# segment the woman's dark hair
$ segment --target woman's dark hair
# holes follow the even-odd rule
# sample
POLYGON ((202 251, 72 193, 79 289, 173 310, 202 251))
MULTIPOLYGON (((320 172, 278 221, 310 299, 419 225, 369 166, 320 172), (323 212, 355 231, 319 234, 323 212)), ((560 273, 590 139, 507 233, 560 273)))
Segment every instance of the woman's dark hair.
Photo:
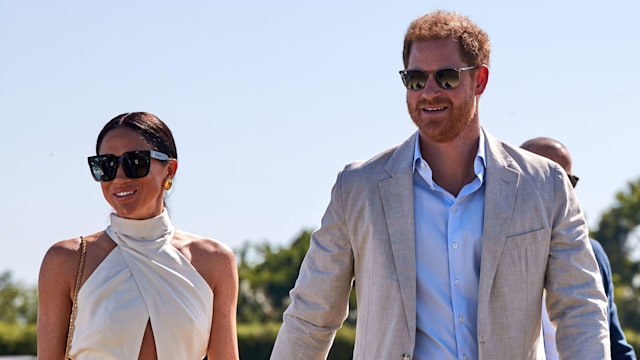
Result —
POLYGON ((104 138, 110 131, 118 128, 125 127, 133 130, 140 135, 152 146, 154 150, 164 153, 171 158, 178 159, 177 151, 173 135, 171 131, 165 123, 156 116, 150 113, 144 112, 123 113, 110 120, 103 128, 98 136, 96 144, 96 154, 99 154, 99 149, 104 138))

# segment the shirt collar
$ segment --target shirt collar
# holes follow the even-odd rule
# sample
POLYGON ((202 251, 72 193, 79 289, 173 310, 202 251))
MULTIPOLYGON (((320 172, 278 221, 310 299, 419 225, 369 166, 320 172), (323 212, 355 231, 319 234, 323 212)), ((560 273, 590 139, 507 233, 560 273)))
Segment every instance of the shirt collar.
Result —
MULTIPOLYGON (((480 131, 479 142, 478 150, 474 162, 474 171, 476 175, 483 184, 484 178, 486 166, 486 141, 485 136, 483 131, 480 131)), ((423 162, 429 170, 431 174, 431 170, 427 162, 422 158, 419 140, 419 131, 418 130, 415 135, 414 146, 413 172, 415 172, 419 163, 423 162)))

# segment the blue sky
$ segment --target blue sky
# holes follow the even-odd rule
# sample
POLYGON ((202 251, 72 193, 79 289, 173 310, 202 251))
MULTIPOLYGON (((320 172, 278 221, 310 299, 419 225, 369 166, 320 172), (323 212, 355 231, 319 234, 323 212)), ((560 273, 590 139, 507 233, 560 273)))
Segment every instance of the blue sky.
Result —
POLYGON ((505 2, 496 0, 426 1, 226 1, 20 1, 0 0, 0 147, 5 171, 0 180, 3 191, 0 214, 5 246, 0 255, 0 271, 11 270, 16 279, 35 285, 41 258, 52 242, 102 230, 107 224, 110 209, 88 171, 86 156, 93 154, 96 135, 107 120, 122 112, 145 111, 155 113, 173 129, 181 162, 169 205, 176 227, 220 240, 237 249, 246 241, 286 245, 303 230, 318 227, 337 173, 349 161, 367 158, 402 141, 416 131, 406 111, 400 78, 402 39, 410 20, 439 7, 468 15, 488 32, 492 41, 491 75, 487 89, 480 102, 480 121, 487 130, 515 146, 534 136, 551 136, 565 143, 574 156, 574 171, 581 179, 577 192, 590 224, 595 227, 602 212, 614 204, 615 194, 640 176, 638 161, 640 74, 636 64, 640 54, 640 4, 634 0, 505 2))

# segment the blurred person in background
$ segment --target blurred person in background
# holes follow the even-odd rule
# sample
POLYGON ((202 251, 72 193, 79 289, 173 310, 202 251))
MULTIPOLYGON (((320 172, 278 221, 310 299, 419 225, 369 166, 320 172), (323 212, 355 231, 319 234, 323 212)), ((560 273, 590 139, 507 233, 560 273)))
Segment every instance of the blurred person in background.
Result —
MULTIPOLYGON (((608 302, 608 317, 612 360, 636 360, 634 348, 627 342, 618 317, 616 305, 614 301, 614 285, 612 279, 612 271, 608 257, 602 246, 597 240, 590 238, 591 245, 593 249, 599 268, 605 292, 608 302)), ((520 146, 524 149, 552 160, 559 164, 565 170, 572 185, 575 189, 579 179, 573 172, 571 155, 566 147, 558 141, 547 137, 537 137, 526 141, 520 146)), ((547 360, 554 360, 559 359, 555 343, 555 327, 550 320, 545 306, 543 310, 543 324, 545 351, 547 356, 547 360)))

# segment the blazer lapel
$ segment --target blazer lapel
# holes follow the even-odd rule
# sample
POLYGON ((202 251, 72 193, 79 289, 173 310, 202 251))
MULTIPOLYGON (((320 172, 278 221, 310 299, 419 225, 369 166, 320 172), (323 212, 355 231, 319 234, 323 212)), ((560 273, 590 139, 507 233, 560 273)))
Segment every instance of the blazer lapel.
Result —
POLYGON ((506 239, 513 214, 515 203, 517 187, 520 175, 518 171, 513 168, 511 158, 506 152, 500 142, 485 132, 488 156, 487 161, 483 234, 482 244, 481 263, 478 305, 488 303, 491 289, 499 261, 506 239))
POLYGON ((416 315, 416 282, 415 247, 413 181, 412 164, 415 135, 399 146, 387 164, 386 169, 391 177, 380 182, 379 186, 395 264, 395 269, 398 277, 403 305, 406 315, 409 335, 412 345, 415 341, 416 315))

